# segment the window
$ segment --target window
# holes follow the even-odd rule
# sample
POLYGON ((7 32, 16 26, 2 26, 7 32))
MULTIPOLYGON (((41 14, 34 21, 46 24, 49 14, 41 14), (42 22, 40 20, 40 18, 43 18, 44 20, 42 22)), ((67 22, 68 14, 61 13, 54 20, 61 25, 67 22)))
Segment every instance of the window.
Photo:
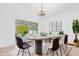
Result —
POLYGON ((34 22, 27 21, 16 19, 16 32, 18 33, 22 36, 24 36, 26 34, 37 34, 38 32, 38 24, 34 22))

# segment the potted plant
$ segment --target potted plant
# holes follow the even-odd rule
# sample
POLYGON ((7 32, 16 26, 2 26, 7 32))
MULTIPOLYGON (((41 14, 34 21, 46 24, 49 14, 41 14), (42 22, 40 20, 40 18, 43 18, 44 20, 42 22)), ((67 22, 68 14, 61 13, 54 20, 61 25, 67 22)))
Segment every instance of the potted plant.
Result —
POLYGON ((75 35, 75 37, 74 42, 78 42, 78 38, 79 28, 79 23, 77 19, 74 19, 72 24, 72 28, 73 32, 75 35))

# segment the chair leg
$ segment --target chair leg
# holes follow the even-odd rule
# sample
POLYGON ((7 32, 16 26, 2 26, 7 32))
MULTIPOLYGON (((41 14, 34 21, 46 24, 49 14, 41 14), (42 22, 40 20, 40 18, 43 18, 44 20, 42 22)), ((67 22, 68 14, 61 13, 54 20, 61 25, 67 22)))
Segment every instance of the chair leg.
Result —
POLYGON ((62 47, 64 51, 64 46, 62 46, 62 47))
POLYGON ((62 57, 62 50, 60 45, 60 49, 61 55, 62 57))
POLYGON ((20 50, 19 48, 17 55, 18 56, 20 52, 20 50))
POLYGON ((66 46, 68 50, 68 46, 66 44, 66 46))
POLYGON ((24 55, 24 50, 23 48, 22 55, 23 57, 24 55))
POLYGON ((53 52, 55 51, 52 51, 52 55, 53 57, 55 53, 53 52))
POLYGON ((62 46, 63 50, 64 54, 65 53, 65 49, 64 46, 62 46))
POLYGON ((31 57, 31 54, 28 48, 28 52, 31 57))
POLYGON ((69 46, 65 45, 65 49, 67 52, 68 47, 69 46))
POLYGON ((56 52, 57 56, 59 56, 57 50, 56 52))
POLYGON ((49 51, 49 47, 46 54, 47 57, 49 51))

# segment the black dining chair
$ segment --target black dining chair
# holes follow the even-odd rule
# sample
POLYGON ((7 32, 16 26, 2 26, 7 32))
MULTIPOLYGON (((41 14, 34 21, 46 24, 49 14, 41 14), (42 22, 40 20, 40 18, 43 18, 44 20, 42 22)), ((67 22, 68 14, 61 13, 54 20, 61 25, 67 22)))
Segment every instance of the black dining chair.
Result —
POLYGON ((18 56, 20 54, 22 54, 23 57, 25 53, 26 55, 26 53, 30 55, 31 57, 31 54, 29 50, 29 48, 32 46, 26 43, 28 42, 23 42, 23 41, 20 37, 16 37, 16 43, 19 49, 17 55, 18 56), (27 53, 27 51, 28 51, 28 52, 27 53))
POLYGON ((46 55, 46 56, 50 53, 48 52, 52 53, 53 56, 55 53, 54 53, 56 50, 56 55, 58 56, 58 52, 57 51, 59 47, 59 39, 61 38, 58 38, 54 39, 52 44, 52 48, 48 48, 46 55))
POLYGON ((65 52, 68 48, 68 35, 65 35, 64 42, 65 47, 64 50, 65 52))

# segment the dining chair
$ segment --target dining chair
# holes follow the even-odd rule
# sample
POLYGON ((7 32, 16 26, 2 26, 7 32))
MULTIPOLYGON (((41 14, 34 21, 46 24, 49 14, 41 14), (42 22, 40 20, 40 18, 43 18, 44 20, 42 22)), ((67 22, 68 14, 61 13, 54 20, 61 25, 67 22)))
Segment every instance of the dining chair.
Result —
POLYGON ((64 41, 64 36, 62 36, 59 41, 59 48, 61 56, 62 56, 64 48, 63 49, 64 41))
POLYGON ((65 49, 64 50, 65 52, 68 48, 68 35, 65 35, 64 42, 65 48, 64 46, 65 49))
POLYGON ((21 38, 20 37, 16 37, 16 43, 19 49, 17 55, 18 56, 20 54, 22 54, 23 57, 25 53, 26 55, 26 53, 30 55, 31 57, 31 54, 29 50, 29 48, 32 46, 26 43, 28 42, 23 42, 21 38), (27 53, 27 51, 28 51, 28 52, 27 53))
POLYGON ((62 57, 63 51, 65 54, 65 52, 68 47, 67 48, 68 39, 68 35, 63 35, 65 36, 61 38, 59 42, 60 49, 61 55, 62 57))
POLYGON ((51 54, 54 55, 56 51, 56 55, 58 56, 58 52, 57 51, 59 47, 59 39, 61 38, 55 38, 57 39, 53 39, 52 46, 53 47, 48 47, 48 49, 46 55, 46 57, 49 53, 53 53, 51 54))

